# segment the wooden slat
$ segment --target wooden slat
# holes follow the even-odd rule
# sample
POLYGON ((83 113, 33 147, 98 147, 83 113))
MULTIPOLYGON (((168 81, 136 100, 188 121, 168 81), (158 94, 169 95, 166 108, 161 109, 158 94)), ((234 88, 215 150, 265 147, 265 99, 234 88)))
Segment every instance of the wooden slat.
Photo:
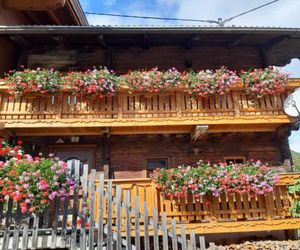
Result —
POLYGON ((98 193, 99 197, 98 208, 98 245, 100 248, 103 246, 103 232, 104 234, 103 225, 103 219, 104 195, 104 174, 100 174, 99 179, 98 193))
POLYGON ((118 185, 116 188, 116 219, 117 233, 117 237, 116 248, 119 250, 123 249, 122 248, 122 244, 121 227, 121 214, 122 210, 121 197, 121 193, 122 191, 120 186, 118 185))
POLYGON ((4 237, 3 241, 2 250, 6 250, 8 249, 10 237, 9 236, 10 223, 10 219, 12 215, 13 201, 14 200, 9 199, 9 200, 5 217, 5 224, 4 237))
POLYGON ((90 187, 89 185, 90 191, 90 204, 89 208, 90 212, 89 225, 89 249, 92 250, 94 249, 94 223, 95 205, 95 184, 96 170, 94 169, 91 170, 90 181, 90 187))
POLYGON ((157 208, 154 207, 152 211, 153 217, 153 246, 154 250, 159 250, 159 246, 158 229, 158 215, 157 208))
POLYGON ((196 240, 195 233, 196 232, 192 231, 190 233, 191 249, 192 250, 196 250, 197 249, 196 246, 196 240))
POLYGON ((141 246, 140 241, 140 235, 139 226, 140 222, 139 224, 140 215, 139 210, 140 212, 139 207, 139 196, 135 196, 134 205, 134 215, 135 231, 135 243, 136 249, 140 249, 141 246))
MULTIPOLYGON (((45 231, 48 227, 49 229, 49 208, 46 208, 46 209, 43 214, 43 223, 42 227, 45 231)), ((43 236, 42 241, 42 247, 45 248, 47 247, 48 243, 48 236, 47 234, 43 236)))
POLYGON ((39 214, 33 214, 34 222, 33 220, 33 225, 32 240, 32 244, 31 248, 32 250, 36 250, 38 247, 38 236, 39 222, 39 218, 40 220, 39 214))
POLYGON ((59 211, 60 206, 60 202, 59 198, 55 198, 54 210, 54 214, 52 227, 51 236, 51 246, 52 248, 56 248, 57 246, 57 241, 58 227, 59 211))
POLYGON ((146 250, 150 250, 150 246, 149 231, 149 225, 148 210, 148 206, 146 200, 144 203, 143 215, 144 227, 145 232, 144 241, 144 249, 146 250))
POLYGON ((75 170, 74 177, 74 181, 76 186, 74 191, 73 198, 72 218, 72 223, 71 242, 71 249, 75 249, 77 245, 76 239, 77 237, 77 228, 78 210, 78 198, 79 194, 78 192, 79 178, 80 162, 78 161, 73 162, 73 166, 72 166, 75 170))
POLYGON ((113 249, 113 245, 112 228, 112 192, 112 183, 110 179, 107 184, 107 191, 106 195, 107 203, 107 248, 108 250, 112 250, 113 249))
POLYGON ((176 231, 176 221, 177 220, 173 219, 171 221, 171 226, 172 242, 172 249, 174 250, 178 250, 178 246, 177 242, 178 242, 176 231))

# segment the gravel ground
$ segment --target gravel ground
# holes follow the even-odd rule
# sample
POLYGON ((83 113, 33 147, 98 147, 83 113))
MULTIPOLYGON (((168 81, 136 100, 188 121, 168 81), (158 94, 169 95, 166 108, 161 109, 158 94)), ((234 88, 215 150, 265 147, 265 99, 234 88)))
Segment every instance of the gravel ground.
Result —
POLYGON ((245 241, 244 243, 238 244, 233 244, 225 246, 219 246, 215 249, 222 250, 250 250, 300 250, 300 240, 290 240, 280 241, 269 240, 265 241, 245 241))

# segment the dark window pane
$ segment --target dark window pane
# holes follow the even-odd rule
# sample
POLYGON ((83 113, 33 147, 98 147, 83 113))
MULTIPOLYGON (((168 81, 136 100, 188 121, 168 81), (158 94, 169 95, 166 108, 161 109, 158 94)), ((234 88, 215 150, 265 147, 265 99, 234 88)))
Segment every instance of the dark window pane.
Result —
POLYGON ((158 168, 167 168, 167 161, 168 163, 167 159, 148 159, 146 160, 146 164, 147 170, 148 170, 152 171, 158 168))

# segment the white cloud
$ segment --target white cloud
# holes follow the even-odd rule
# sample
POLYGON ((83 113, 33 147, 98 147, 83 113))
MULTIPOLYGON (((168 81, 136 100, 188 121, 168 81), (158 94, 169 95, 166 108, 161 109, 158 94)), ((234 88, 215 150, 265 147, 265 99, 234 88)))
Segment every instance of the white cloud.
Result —
POLYGON ((289 139, 290 146, 291 150, 295 151, 300 153, 300 130, 296 131, 293 131, 289 139))

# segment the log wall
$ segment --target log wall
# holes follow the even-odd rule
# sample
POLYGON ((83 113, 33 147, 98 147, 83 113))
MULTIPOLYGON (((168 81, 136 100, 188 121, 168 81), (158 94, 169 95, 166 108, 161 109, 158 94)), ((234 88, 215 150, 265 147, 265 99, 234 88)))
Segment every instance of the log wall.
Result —
MULTIPOLYGON (((205 137, 198 141, 191 141, 189 134, 159 135, 111 135, 109 139, 110 149, 110 168, 114 178, 141 178, 146 177, 146 159, 159 158, 167 158, 170 167, 176 167, 182 164, 188 165, 192 165, 201 159, 215 163, 220 161, 224 161, 224 157, 231 157, 236 156, 243 157, 247 160, 254 159, 259 159, 270 163, 277 166, 282 164, 279 148, 279 140, 275 132, 258 133, 208 133, 205 137)), ((60 138, 64 141, 67 148, 73 147, 69 137, 63 137, 52 136, 50 137, 24 137, 24 143, 27 152, 32 153, 32 145, 35 145, 34 155, 42 152, 47 155, 50 151, 50 145, 55 145, 56 141, 60 138)), ((82 144, 83 148, 87 145, 95 144, 95 168, 99 171, 103 171, 102 167, 103 163, 103 143, 104 141, 102 136, 80 136, 80 144, 82 144)))

